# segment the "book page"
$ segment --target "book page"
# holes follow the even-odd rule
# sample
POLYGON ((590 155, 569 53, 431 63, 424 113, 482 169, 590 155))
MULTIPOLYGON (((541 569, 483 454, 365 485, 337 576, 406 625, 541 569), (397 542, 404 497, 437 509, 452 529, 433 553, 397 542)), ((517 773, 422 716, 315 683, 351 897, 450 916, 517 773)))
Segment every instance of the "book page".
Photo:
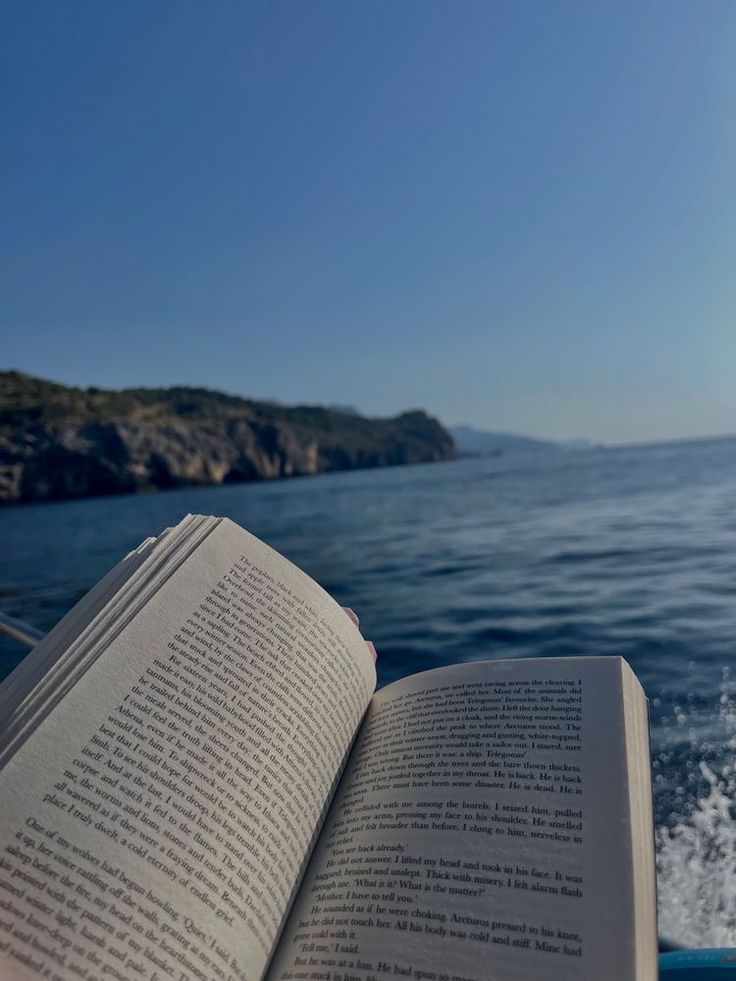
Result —
MULTIPOLYGON (((374 697, 270 971, 268 981, 385 981, 404 978, 420 981, 496 981, 540 979, 615 981, 657 977, 653 960, 640 975, 635 967, 631 837, 622 696, 622 661, 617 658, 564 658, 472 663, 425 672, 388 686, 374 697)), ((654 898, 643 930, 654 931, 654 898)))
POLYGON ((375 685, 374 664, 354 623, 313 581, 258 540, 226 521, 188 558, 45 719, 0 772, 0 977, 102 980, 106 979, 255 981, 262 976, 335 783, 375 685))

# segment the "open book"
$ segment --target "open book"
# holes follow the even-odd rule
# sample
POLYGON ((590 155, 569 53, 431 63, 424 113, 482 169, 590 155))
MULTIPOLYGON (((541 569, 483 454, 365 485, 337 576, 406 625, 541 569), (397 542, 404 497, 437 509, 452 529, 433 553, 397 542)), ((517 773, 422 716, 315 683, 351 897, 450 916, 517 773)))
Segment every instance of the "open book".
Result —
POLYGON ((0 977, 136 981, 302 981, 475 981, 520 979, 622 981, 656 978, 656 936, 652 814, 646 698, 625 660, 612 657, 479 661, 422 672, 375 692, 375 660, 353 621, 316 583, 277 553, 227 519, 191 516, 127 556, 62 620, 0 688, 0 977))

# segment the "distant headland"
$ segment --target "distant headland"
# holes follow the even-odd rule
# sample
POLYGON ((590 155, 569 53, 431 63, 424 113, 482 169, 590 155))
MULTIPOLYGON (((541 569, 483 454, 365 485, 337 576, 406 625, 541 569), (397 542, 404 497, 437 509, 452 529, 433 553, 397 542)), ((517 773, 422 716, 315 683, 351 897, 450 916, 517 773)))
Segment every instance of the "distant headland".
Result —
POLYGON ((441 424, 422 410, 408 411, 391 418, 365 418, 353 410, 306 405, 290 407, 238 397, 205 388, 183 387, 112 390, 70 387, 14 371, 0 372, 0 503, 49 500, 315 474, 323 472, 447 460, 455 458, 454 440, 441 424))

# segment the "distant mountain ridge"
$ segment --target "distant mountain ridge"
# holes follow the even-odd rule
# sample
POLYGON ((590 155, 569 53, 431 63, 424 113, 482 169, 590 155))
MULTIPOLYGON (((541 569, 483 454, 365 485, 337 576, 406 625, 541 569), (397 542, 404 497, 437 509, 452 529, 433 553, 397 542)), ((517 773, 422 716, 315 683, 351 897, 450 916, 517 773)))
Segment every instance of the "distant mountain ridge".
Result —
POLYGON ((353 412, 313 406, 287 406, 239 397, 204 388, 186 387, 111 390, 68 386, 13 371, 0 372, 0 503, 66 498, 312 474, 329 471, 446 460, 455 457, 454 442, 444 426, 422 410, 409 411, 392 418, 368 419, 353 412))
POLYGON ((559 445, 551 441, 536 438, 505 433, 481 430, 464 424, 448 427, 459 453, 487 455, 507 452, 530 451, 543 451, 553 452, 560 449, 559 445))
POLYGON ((532 453, 558 452, 562 450, 588 450, 598 445, 588 439, 566 439, 558 442, 550 439, 540 439, 534 436, 518 436, 514 433, 499 433, 484 429, 478 429, 463 423, 456 426, 448 426, 448 430, 454 441, 458 452, 482 456, 495 456, 501 453, 533 452, 532 453))
POLYGON ((567 450, 589 449, 597 445, 588 439, 576 438, 560 441, 547 440, 539 438, 506 433, 482 430, 466 424, 447 427, 460 454, 487 455, 515 452, 557 452, 567 450))

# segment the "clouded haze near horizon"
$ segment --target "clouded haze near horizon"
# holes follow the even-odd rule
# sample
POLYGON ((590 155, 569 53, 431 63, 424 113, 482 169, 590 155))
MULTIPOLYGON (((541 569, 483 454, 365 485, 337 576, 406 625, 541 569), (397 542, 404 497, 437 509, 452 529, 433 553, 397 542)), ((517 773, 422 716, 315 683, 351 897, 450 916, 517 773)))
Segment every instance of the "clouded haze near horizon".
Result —
POLYGON ((0 106, 3 121, 0 325, 4 365, 73 384, 113 386, 191 383, 287 402, 347 403, 371 415, 423 406, 446 421, 554 437, 635 440, 736 432, 736 112, 736 5, 731 3, 405 3, 5 3, 0 106))

